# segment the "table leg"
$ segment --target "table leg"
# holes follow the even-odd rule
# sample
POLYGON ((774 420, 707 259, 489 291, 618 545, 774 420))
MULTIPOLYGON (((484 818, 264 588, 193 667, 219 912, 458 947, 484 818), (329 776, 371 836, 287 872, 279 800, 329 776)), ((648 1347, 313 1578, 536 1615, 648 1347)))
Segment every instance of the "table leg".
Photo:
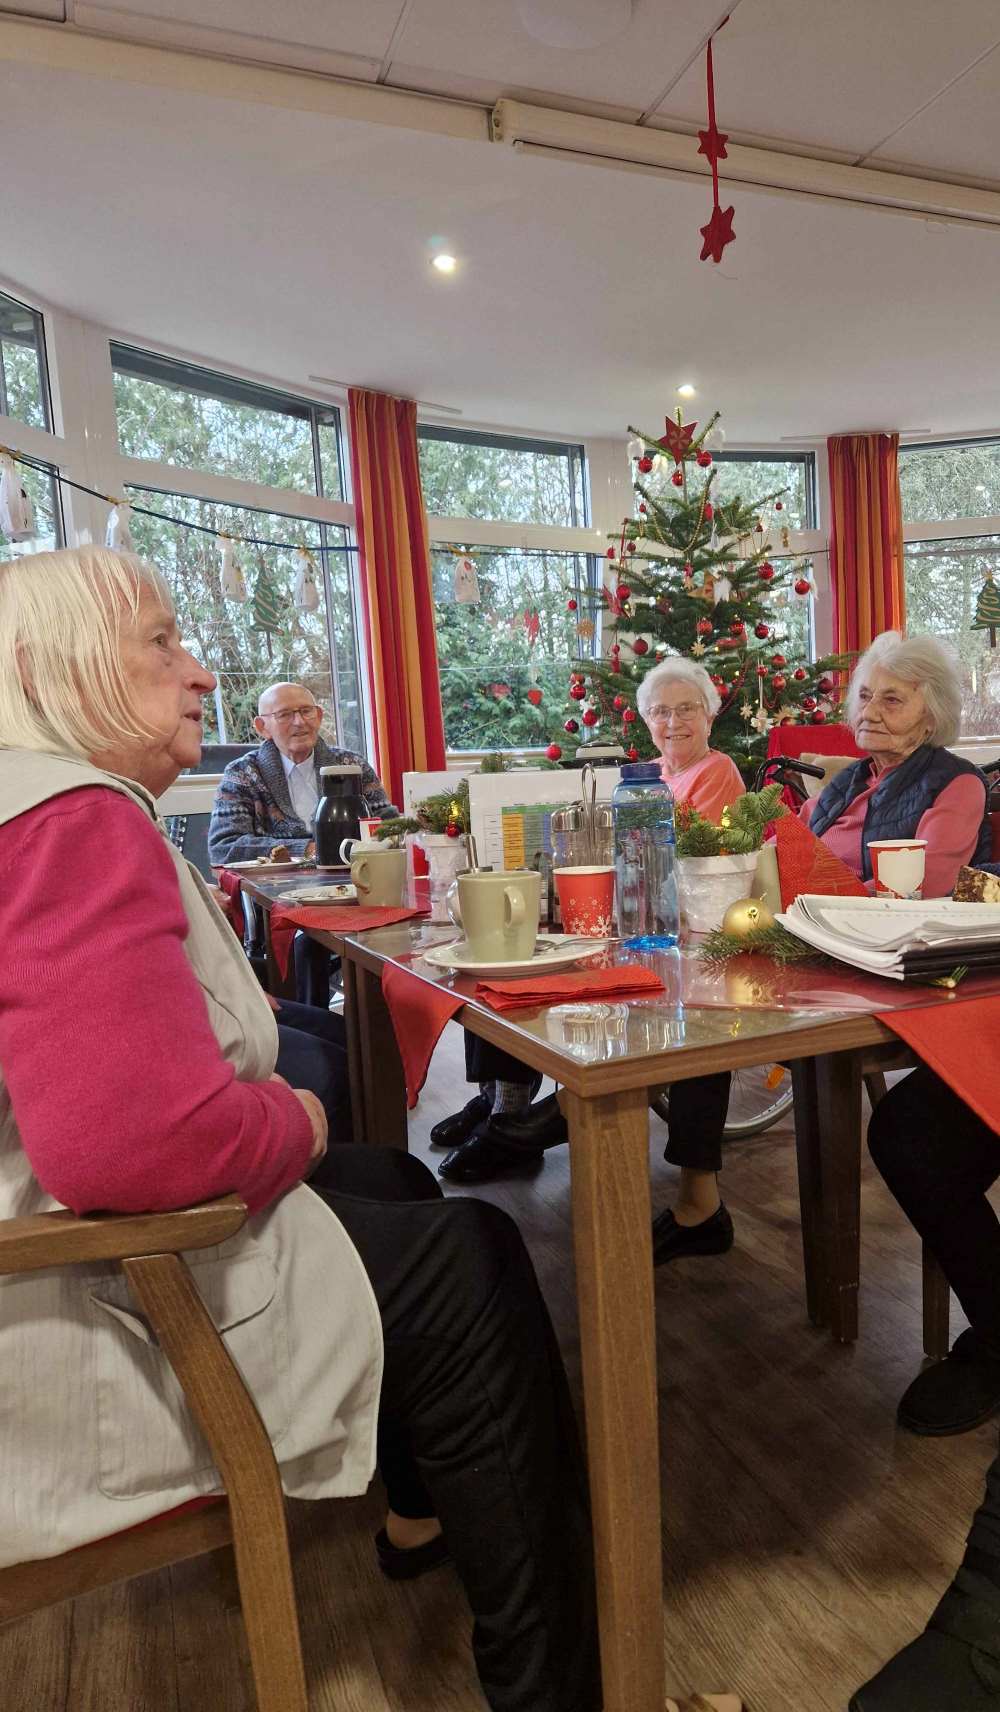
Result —
POLYGON ((366 1144, 368 1140, 365 1107, 365 1093, 362 1058, 361 1031, 357 990, 357 967, 349 957, 344 955, 341 966, 344 1001, 343 1010, 347 1039, 348 1073, 351 1103, 353 1137, 355 1144, 366 1144))
POLYGON ((815 1066, 823 1212, 826 1304, 833 1338, 842 1343, 855 1341, 858 1334, 858 1303, 860 1268, 860 1204, 862 1139, 861 1064, 859 1053, 848 1051, 816 1057, 815 1066))
POLYGON ((791 1068, 794 1094, 794 1115, 807 1311, 810 1321, 819 1328, 829 1323, 825 1286, 826 1275, 819 1131, 819 1118, 815 1064, 813 1059, 793 1061, 791 1068))
POLYGON ((355 965, 352 998, 355 1013, 363 1092, 364 1132, 367 1143, 408 1149, 408 1130, 405 1078, 391 1017, 382 992, 380 976, 359 965, 355 965))
POLYGON ((590 1486, 593 1513, 604 1712, 664 1712, 664 1672, 658 1426, 646 1091, 632 1091, 586 1099, 566 1091, 562 1097, 569 1124, 573 1223, 590 1486))

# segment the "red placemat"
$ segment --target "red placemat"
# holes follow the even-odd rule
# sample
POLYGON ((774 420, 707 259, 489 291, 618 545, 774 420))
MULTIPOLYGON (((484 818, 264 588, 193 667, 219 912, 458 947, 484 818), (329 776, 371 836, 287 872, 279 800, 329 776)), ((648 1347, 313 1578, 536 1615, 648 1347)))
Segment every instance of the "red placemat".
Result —
POLYGON ((428 913, 426 908, 360 906, 351 903, 334 906, 304 904, 295 908, 276 907, 271 911, 270 924, 271 940, 276 961, 283 978, 287 975, 291 944, 296 929, 301 927, 326 931, 356 933, 394 924, 428 913))
POLYGON ((218 875, 218 886, 230 901, 231 907, 230 920, 241 942, 245 939, 245 920, 242 899, 242 886, 240 876, 230 870, 223 868, 218 875))
POLYGON ((418 1093, 425 1082, 431 1057, 445 1025, 461 1007, 464 1000, 451 989, 422 980, 400 965, 387 963, 383 967, 381 979, 382 990, 390 1013, 404 1069, 408 1108, 416 1106, 418 1093))
POLYGON ((1000 1135, 1000 1083, 997 1076, 996 1043, 1000 1026, 1000 995, 961 1000, 957 995, 936 1006, 880 1013, 877 1019, 903 1039, 994 1132, 1000 1135))
POLYGON ((521 980, 495 980, 478 982, 475 997, 496 1011, 540 1006, 556 1002, 648 995, 665 987, 663 981, 650 968, 636 964, 583 969, 559 975, 529 977, 521 980))
POLYGON ((796 896, 802 894, 868 897, 866 887, 843 861, 832 854, 818 837, 794 817, 787 817, 774 823, 774 832, 782 908, 787 909, 796 896))

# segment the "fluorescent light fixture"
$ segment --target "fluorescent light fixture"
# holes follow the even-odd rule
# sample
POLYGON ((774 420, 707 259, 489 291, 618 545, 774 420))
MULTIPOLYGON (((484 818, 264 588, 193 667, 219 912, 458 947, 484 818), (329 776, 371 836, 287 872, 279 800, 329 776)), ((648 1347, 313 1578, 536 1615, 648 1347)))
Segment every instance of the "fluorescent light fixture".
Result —
POLYGON ((696 393, 696 387, 691 383, 684 383, 679 385, 676 389, 678 396, 687 399, 694 397, 696 393))
POLYGON ((441 252, 432 257, 432 266, 440 273, 447 275, 453 274, 457 268, 457 259, 452 255, 446 252, 441 252))

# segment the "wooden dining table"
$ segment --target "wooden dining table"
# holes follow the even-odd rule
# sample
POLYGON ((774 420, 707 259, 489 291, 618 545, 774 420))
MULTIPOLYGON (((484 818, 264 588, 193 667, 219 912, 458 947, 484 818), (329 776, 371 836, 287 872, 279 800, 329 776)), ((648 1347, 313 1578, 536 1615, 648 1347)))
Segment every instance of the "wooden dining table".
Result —
MULTIPOLYGON (((380 979, 387 964, 400 965, 422 982, 448 985, 462 1001, 458 1022, 559 1083, 568 1124, 573 1231, 587 1446, 594 1529, 605 1712, 663 1712, 665 1670, 663 1631, 659 1450, 648 1140, 649 1090, 717 1071, 778 1064, 790 1066, 795 1088, 795 1124, 808 1318, 843 1343, 858 1337, 863 1075, 915 1062, 877 1013, 1000 995, 1000 975, 975 975, 953 992, 875 977, 830 962, 779 964, 752 956, 711 965, 691 946, 668 952, 634 953, 611 940, 604 958, 618 964, 638 960, 659 973, 664 989, 647 997, 496 1012, 476 996, 476 977, 435 968, 424 953, 459 934, 422 918, 364 933, 308 931, 342 959, 356 1140, 406 1147, 407 1119, 403 1069, 380 979)), ((268 912, 280 899, 280 883, 253 879, 247 887, 268 912)))

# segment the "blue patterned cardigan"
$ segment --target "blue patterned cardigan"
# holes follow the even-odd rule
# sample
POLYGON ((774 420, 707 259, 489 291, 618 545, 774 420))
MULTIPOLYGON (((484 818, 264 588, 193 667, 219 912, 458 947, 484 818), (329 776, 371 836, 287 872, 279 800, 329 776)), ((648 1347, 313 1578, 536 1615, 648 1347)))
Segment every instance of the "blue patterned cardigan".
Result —
MULTIPOLYGON (((254 751, 229 763, 222 776, 213 806, 208 837, 209 860, 217 867, 266 855, 277 844, 284 844, 294 856, 303 853, 314 832, 295 815, 280 752, 270 739, 254 751)), ((329 765, 360 764, 362 771, 361 791, 371 816, 384 818, 396 813, 377 775, 363 757, 345 749, 331 747, 319 739, 313 756, 317 771, 317 797, 319 793, 318 767, 329 765)))

